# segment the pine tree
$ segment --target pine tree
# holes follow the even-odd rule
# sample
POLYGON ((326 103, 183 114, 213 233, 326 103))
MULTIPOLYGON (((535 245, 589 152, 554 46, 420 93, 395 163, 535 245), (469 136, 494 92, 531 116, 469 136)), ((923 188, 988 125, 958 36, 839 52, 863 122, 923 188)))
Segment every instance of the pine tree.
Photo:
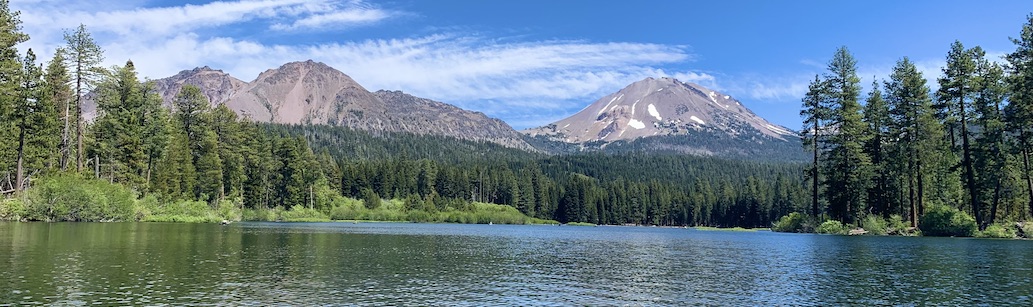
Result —
POLYGON ((1033 218, 1033 168, 1031 170, 1030 155, 1033 150, 1033 13, 1027 16, 1027 23, 1023 25, 1019 38, 1011 38, 1012 42, 1016 45, 1016 50, 1005 57, 1009 64, 1007 68, 1008 75, 1007 80, 1009 91, 1009 102, 1005 109, 1005 116, 1009 130, 1017 135, 1018 148, 1022 165, 1030 217, 1033 218))
MULTIPOLYGON (((19 81, 23 71, 23 67, 16 45, 28 40, 29 36, 22 32, 20 16, 18 11, 11 11, 7 0, 0 0, 0 131, 16 131, 16 121, 13 117, 16 106, 21 98, 19 81)), ((8 175, 17 162, 17 141, 14 133, 0 133, 0 176, 8 175)))
POLYGON ((222 182, 223 176, 222 161, 218 154, 218 137, 213 129, 211 109, 206 97, 202 93, 198 87, 187 85, 182 88, 173 101, 175 119, 178 126, 185 134, 192 159, 192 163, 197 175, 194 197, 213 203, 222 196, 222 182))
MULTIPOLYGON (((67 46, 63 49, 66 53, 65 60, 73 75, 75 99, 74 103, 76 114, 75 118, 76 140, 76 171, 81 172, 84 165, 84 141, 85 125, 82 110, 84 97, 91 89, 100 76, 104 75, 104 69, 99 66, 103 59, 103 51, 95 41, 84 25, 80 25, 75 31, 65 33, 64 38, 67 46)), ((67 140, 63 144, 71 143, 67 140)))
POLYGON ((800 133, 803 141, 803 146, 808 147, 813 156, 812 162, 808 169, 808 178, 811 182, 811 215, 815 217, 820 215, 819 196, 819 189, 821 182, 819 175, 820 163, 822 163, 826 133, 826 125, 830 117, 830 111, 828 107, 829 92, 827 83, 815 76, 815 80, 810 83, 808 91, 803 99, 803 106, 800 114, 804 117, 804 126, 800 133))
POLYGON ((873 81, 872 88, 868 95, 864 110, 864 122, 868 125, 866 130, 870 137, 865 146, 865 153, 871 158, 873 173, 873 183, 869 190, 867 198, 869 205, 872 209, 873 213, 880 214, 884 217, 889 217, 890 209, 888 192, 889 188, 889 177, 893 167, 888 166, 886 147, 891 138, 888 134, 888 128, 890 124, 889 110, 877 81, 873 81))
POLYGON ((59 120, 67 119, 71 94, 71 90, 69 86, 70 78, 64 64, 64 60, 60 49, 48 64, 44 77, 44 90, 45 98, 55 114, 52 116, 48 116, 47 120, 52 121, 55 130, 45 133, 48 137, 46 144, 40 146, 45 148, 45 151, 49 152, 54 156, 48 162, 48 168, 53 168, 66 169, 68 158, 68 151, 62 142, 66 139, 63 134, 62 125, 59 120), (59 111, 64 113, 57 114, 59 111), (57 148, 57 152, 53 151, 57 148))
POLYGON ((149 190, 152 180, 152 174, 156 171, 157 163, 165 153, 170 138, 169 133, 169 117, 168 110, 162 106, 163 100, 159 94, 155 90, 153 82, 147 82, 142 85, 143 102, 138 114, 141 118, 143 151, 146 161, 143 175, 145 183, 149 190))
POLYGON ((993 224, 997 217, 1002 197, 1007 170, 1009 148, 1006 136, 1006 129, 1001 110, 1006 93, 1003 69, 997 64, 981 57, 976 59, 977 65, 974 90, 975 96, 972 103, 974 114, 974 126, 981 127, 982 131, 974 141, 972 149, 973 153, 975 173, 980 174, 976 179, 977 195, 981 195, 980 199, 990 199, 990 211, 985 224, 993 224))
POLYGON ((903 178, 907 190, 905 198, 909 206, 909 214, 912 227, 917 227, 918 219, 924 210, 928 185, 932 179, 930 175, 946 170, 937 168, 942 160, 941 156, 946 148, 941 128, 936 120, 925 79, 911 61, 906 57, 896 63, 889 81, 885 82, 886 95, 885 99, 889 107, 891 116, 890 135, 898 136, 893 153, 896 167, 905 170, 903 178))
POLYGON ((22 75, 18 78, 20 85, 19 91, 20 97, 16 100, 15 107, 10 118, 16 122, 18 134, 17 147, 16 178, 14 187, 16 191, 25 187, 25 170, 27 166, 34 169, 39 169, 40 165, 30 165, 27 161, 37 162, 40 148, 34 148, 31 139, 45 136, 39 134, 49 132, 47 116, 52 115, 44 109, 48 104, 45 100, 42 89, 42 68, 36 65, 36 57, 30 48, 22 61, 22 75))
POLYGON ((124 183, 135 188, 141 188, 145 183, 146 156, 143 145, 144 121, 150 119, 144 117, 143 106, 145 102, 143 89, 137 78, 135 67, 131 61, 124 66, 112 68, 112 74, 105 77, 96 88, 98 115, 92 128, 95 142, 92 151, 99 156, 110 171, 109 179, 116 182, 124 183))
POLYGON ((829 73, 825 76, 830 102, 830 120, 828 126, 835 129, 828 141, 829 149, 825 172, 827 187, 826 192, 830 207, 829 212, 832 218, 847 223, 854 222, 862 210, 871 175, 871 160, 863 150, 863 146, 869 139, 862 117, 859 101, 860 90, 859 79, 856 74, 856 61, 845 47, 840 47, 828 66, 829 73))
POLYGON ((218 142, 217 153, 222 162, 222 184, 219 190, 219 197, 223 197, 226 195, 240 195, 243 183, 245 179, 244 164, 242 151, 244 146, 241 136, 241 124, 238 119, 236 113, 231 110, 224 104, 220 104, 212 110, 212 126, 218 142))
MULTIPOLYGON (((961 162, 963 177, 966 188, 965 196, 977 223, 980 227, 984 227, 981 203, 976 187, 976 174, 973 167, 970 134, 968 126, 972 108, 970 106, 973 93, 973 80, 976 68, 976 62, 974 58, 981 58, 984 52, 978 47, 967 51, 959 41, 954 41, 947 56, 946 66, 943 70, 944 76, 938 79, 940 87, 937 93, 937 99, 942 109, 943 118, 949 119, 943 123, 949 130, 952 143, 956 138, 955 133, 960 134, 961 144, 961 162)), ((957 148, 952 144, 951 149, 957 148)))

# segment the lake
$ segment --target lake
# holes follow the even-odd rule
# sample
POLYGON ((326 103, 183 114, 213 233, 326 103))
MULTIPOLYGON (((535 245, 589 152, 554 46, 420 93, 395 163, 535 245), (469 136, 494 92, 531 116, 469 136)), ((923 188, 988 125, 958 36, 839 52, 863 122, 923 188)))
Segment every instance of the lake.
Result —
POLYGON ((238 223, 227 226, 202 224, 119 223, 0 223, 0 305, 466 305, 815 305, 1033 305, 1033 241, 944 238, 857 237, 761 232, 704 231, 677 228, 529 226, 381 223, 238 223))

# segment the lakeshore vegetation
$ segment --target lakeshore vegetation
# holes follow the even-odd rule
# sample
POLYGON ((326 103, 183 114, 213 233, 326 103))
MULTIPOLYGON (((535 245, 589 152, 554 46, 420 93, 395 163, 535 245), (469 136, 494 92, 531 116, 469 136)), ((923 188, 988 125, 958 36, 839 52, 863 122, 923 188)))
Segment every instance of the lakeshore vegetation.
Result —
POLYGON ((18 12, 11 12, 5 0, 0 0, 0 177, 0 220, 71 221, 153 221, 214 222, 224 220, 267 220, 290 221, 361 220, 483 223, 555 223, 625 224, 765 228, 780 231, 842 233, 859 226, 876 233, 951 235, 1021 236, 1033 213, 1033 187, 1029 160, 1033 127, 1033 14, 1025 25, 1005 63, 994 62, 978 47, 966 48, 959 42, 951 46, 937 92, 905 56, 887 80, 873 85, 863 101, 854 58, 845 47, 836 51, 826 74, 816 77, 803 101, 803 138, 810 162, 736 160, 662 153, 573 153, 550 155, 507 148, 496 144, 414 134, 358 131, 344 127, 264 124, 241 118, 224 105, 212 106, 198 88, 186 85, 167 107, 149 82, 139 80, 133 61, 117 67, 99 67, 104 55, 84 25, 66 32, 66 44, 46 63, 39 62, 32 50, 18 51, 16 45, 29 39, 21 30, 18 12), (95 117, 88 121, 84 113, 87 99, 96 103, 95 117))

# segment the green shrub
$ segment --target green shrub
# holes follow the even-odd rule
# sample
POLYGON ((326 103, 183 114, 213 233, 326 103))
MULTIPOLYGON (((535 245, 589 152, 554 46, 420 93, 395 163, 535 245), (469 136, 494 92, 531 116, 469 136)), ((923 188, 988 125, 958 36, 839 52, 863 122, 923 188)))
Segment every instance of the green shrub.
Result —
POLYGON ((927 209, 925 214, 920 219, 919 227, 924 235, 933 236, 945 236, 970 237, 974 235, 978 229, 974 219, 966 213, 951 207, 945 206, 932 206, 927 209))
POLYGON ((985 230, 977 232, 975 237, 986 238, 1016 238, 1016 233, 1012 228, 1005 225, 993 224, 988 226, 985 230))
POLYGON ((835 220, 827 220, 820 225, 817 230, 817 233, 824 234, 847 234, 848 228, 840 222, 835 220))
POLYGON ((280 218, 279 220, 291 222, 301 222, 306 221, 310 222, 315 221, 329 221, 330 219, 327 215, 315 209, 306 208, 301 206, 294 206, 288 210, 280 211, 280 218))
POLYGON ((807 232, 805 226, 807 223, 808 217, 805 215, 797 212, 794 212, 782 217, 772 225, 772 231, 779 232, 807 232))
POLYGON ((21 219, 25 215, 26 207, 25 202, 22 198, 16 197, 15 198, 5 199, 0 200, 0 221, 16 221, 21 219))
POLYGON ((871 234, 876 235, 884 235, 888 234, 890 222, 876 215, 867 215, 861 222, 860 226, 871 234))
POLYGON ((134 218, 135 195, 133 191, 121 185, 110 183, 106 181, 86 179, 73 175, 60 175, 44 179, 28 191, 28 196, 25 205, 25 218, 30 220, 45 221, 128 221, 134 218))
POLYGON ((218 223, 225 219, 217 210, 210 207, 207 202, 201 201, 180 201, 171 203, 162 204, 155 208, 150 210, 151 214, 140 220, 150 222, 177 222, 200 223, 218 223))
POLYGON ((1025 237, 1025 238, 1029 239, 1033 239, 1033 222, 1028 221, 1019 225, 1018 225, 1025 237))

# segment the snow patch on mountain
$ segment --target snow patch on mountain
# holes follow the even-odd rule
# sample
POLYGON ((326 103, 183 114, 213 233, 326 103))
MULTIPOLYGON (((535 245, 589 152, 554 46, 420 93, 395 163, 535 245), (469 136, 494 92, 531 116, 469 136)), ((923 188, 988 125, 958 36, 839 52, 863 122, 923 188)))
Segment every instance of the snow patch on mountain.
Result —
POLYGON ((662 121, 662 118, 654 104, 649 104, 647 109, 649 114, 654 117, 659 121, 662 121))
POLYGON ((628 125, 636 129, 641 129, 645 128, 645 124, 644 123, 640 121, 635 119, 631 119, 628 125))

